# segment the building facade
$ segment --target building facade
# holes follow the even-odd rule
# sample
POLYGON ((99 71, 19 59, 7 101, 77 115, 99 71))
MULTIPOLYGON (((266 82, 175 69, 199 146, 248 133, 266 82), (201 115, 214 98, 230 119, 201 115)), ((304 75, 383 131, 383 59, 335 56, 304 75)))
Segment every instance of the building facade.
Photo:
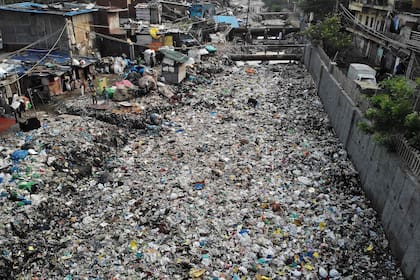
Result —
POLYGON ((382 71, 386 71, 393 74, 404 74, 409 78, 413 79, 420 76, 420 0, 405 1, 383 0, 358 0, 350 2, 348 7, 352 14, 347 13, 345 9, 343 14, 352 24, 348 25, 347 29, 354 34, 354 41, 357 49, 368 59, 370 64, 377 67, 382 71))
POLYGON ((58 41, 55 49, 66 52, 70 52, 73 55, 88 56, 95 48, 94 41, 89 34, 93 31, 93 13, 97 11, 96 9, 69 3, 63 4, 46 5, 28 2, 22 2, 8 5, 0 6, 0 28, 2 32, 4 49, 13 50, 18 49, 33 43, 39 41, 34 47, 40 49, 49 49, 58 41), (63 34, 60 33, 65 28, 63 34))

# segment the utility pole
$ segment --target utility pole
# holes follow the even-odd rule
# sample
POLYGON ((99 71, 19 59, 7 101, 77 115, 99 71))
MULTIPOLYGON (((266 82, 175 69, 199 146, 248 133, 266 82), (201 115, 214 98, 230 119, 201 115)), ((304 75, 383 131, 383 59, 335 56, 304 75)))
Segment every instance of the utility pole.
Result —
POLYGON ((248 24, 250 9, 250 0, 248 0, 247 16, 246 19, 246 28, 248 28, 248 24))
POLYGON ((129 50, 130 60, 135 60, 135 52, 134 43, 129 39, 131 38, 127 38, 127 41, 129 46, 129 50))
POLYGON ((68 44, 69 50, 69 54, 72 61, 73 59, 73 52, 72 35, 72 30, 70 30, 71 19, 66 18, 66 28, 68 44))

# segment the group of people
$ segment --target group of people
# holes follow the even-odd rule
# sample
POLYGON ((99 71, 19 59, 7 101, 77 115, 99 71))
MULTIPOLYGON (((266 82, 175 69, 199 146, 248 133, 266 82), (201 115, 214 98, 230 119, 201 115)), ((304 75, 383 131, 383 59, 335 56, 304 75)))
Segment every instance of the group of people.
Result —
MULTIPOLYGON (((96 89, 91 91, 92 104, 98 104, 97 93, 96 89)), ((106 89, 106 87, 103 87, 102 91, 102 95, 105 101, 105 103, 109 103, 109 95, 106 89)))
POLYGON ((76 89, 80 89, 81 94, 83 97, 87 89, 89 91, 93 91, 95 90, 94 83, 94 77, 89 76, 87 80, 75 79, 71 79, 68 77, 65 78, 64 82, 66 91, 72 91, 76 89))
MULTIPOLYGON (((80 92, 81 96, 84 96, 86 92, 90 95, 92 100, 92 104, 98 104, 98 100, 97 97, 98 93, 95 87, 94 82, 94 77, 89 76, 87 80, 79 80, 81 79, 73 80, 69 79, 71 78, 66 78, 64 82, 67 91, 72 91, 76 89, 80 89, 80 92)), ((101 93, 104 98, 105 102, 108 103, 109 101, 109 97, 108 92, 107 92, 105 87, 104 86, 101 93)))

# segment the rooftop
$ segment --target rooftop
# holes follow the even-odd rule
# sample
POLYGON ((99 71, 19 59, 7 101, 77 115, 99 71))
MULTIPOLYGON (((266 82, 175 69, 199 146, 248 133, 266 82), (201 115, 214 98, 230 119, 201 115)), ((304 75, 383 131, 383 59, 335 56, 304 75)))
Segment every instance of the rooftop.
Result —
POLYGON ((188 56, 185 55, 179 52, 170 49, 164 48, 162 48, 158 50, 162 53, 163 53, 166 58, 173 60, 179 63, 186 63, 188 60, 188 56))
POLYGON ((70 17, 82 14, 91 13, 97 11, 94 5, 90 4, 86 5, 87 4, 64 3, 60 3, 50 4, 49 5, 30 2, 20 2, 22 3, 17 3, 6 5, 0 6, 0 10, 7 11, 20 12, 29 13, 48 14, 66 16, 70 17))
MULTIPOLYGON (((57 73, 61 73, 70 70, 73 63, 72 59, 69 54, 57 51, 52 51, 48 56, 44 58, 48 51, 46 50, 37 50, 34 49, 30 50, 26 50, 23 52, 14 55, 10 57, 2 63, 0 63, 0 78, 4 77, 5 75, 17 73, 20 76, 32 68, 32 66, 38 63, 38 67, 30 72, 35 73, 39 73, 42 69, 42 72, 57 73)), ((82 62, 80 67, 85 67, 95 62, 96 58, 86 57, 77 57, 76 59, 79 63, 82 62)))

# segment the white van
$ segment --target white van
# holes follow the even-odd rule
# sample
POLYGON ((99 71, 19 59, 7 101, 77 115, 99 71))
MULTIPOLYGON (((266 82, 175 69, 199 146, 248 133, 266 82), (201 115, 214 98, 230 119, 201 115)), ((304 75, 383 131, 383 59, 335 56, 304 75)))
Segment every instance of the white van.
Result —
POLYGON ((371 67, 370 66, 365 64, 353 63, 354 64, 350 64, 347 75, 348 78, 352 80, 356 83, 362 88, 360 89, 378 89, 376 78, 376 71, 371 67))

